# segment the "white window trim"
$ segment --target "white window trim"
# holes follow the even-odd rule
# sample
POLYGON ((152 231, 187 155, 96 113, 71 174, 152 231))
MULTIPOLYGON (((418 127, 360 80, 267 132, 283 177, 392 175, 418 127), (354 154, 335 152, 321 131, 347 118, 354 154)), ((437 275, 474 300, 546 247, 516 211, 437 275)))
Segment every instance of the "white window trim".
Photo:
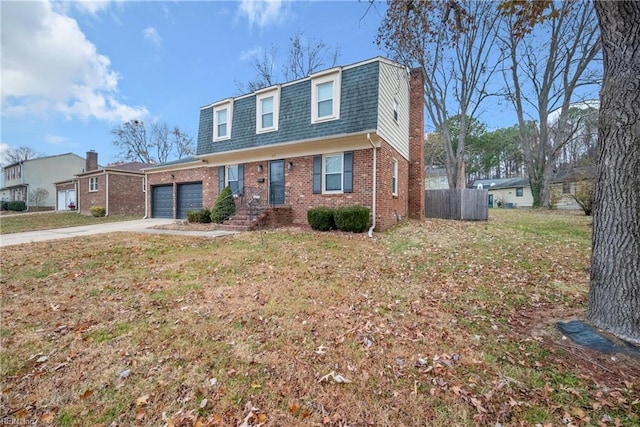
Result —
POLYGON ((344 152, 339 152, 337 153, 330 153, 322 155, 322 172, 321 176, 322 182, 322 194, 344 194, 344 152), (326 171, 325 164, 326 166, 325 157, 335 157, 340 156, 342 160, 341 163, 341 168, 340 172, 341 180, 341 190, 326 190, 326 171))
POLYGON ((393 186, 392 191, 392 195, 395 197, 399 196, 398 195, 398 160, 394 158, 392 160, 393 163, 392 168, 392 184, 393 186))
POLYGON ((260 91, 256 91, 256 132, 257 134, 277 131, 279 126, 279 115, 280 93, 280 89, 279 85, 276 89, 272 88, 260 91), (262 126, 262 100, 273 96, 273 126, 264 128, 262 126))
POLYGON ((213 141, 218 141, 227 140, 231 138, 232 127, 233 109, 233 100, 229 101, 226 101, 213 105, 213 141), (227 131, 226 135, 221 137, 217 135, 218 131, 217 113, 226 109, 227 111, 227 131))
POLYGON ((320 123, 328 121, 337 120, 340 118, 340 114, 341 78, 341 69, 336 70, 338 71, 328 74, 324 74, 312 78, 311 83, 311 123, 320 123), (319 118, 318 113, 317 86, 329 82, 333 82, 333 114, 330 116, 319 118))
POLYGON ((98 177, 90 177, 89 180, 89 192, 97 192, 99 187, 98 186, 98 177), (95 187, 94 185, 95 183, 95 187))

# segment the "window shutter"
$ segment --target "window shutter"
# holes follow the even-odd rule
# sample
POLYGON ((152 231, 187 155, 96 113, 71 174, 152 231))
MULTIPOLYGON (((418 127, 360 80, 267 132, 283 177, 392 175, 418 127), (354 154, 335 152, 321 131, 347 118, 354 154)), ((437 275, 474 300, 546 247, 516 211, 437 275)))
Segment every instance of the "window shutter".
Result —
POLYGON ((313 156, 313 193, 318 194, 322 192, 322 156, 313 156))
POLYGON ((225 186, 225 166, 219 166, 218 171, 218 184, 219 190, 218 194, 219 194, 224 190, 225 186))
POLYGON ((244 169, 243 164, 239 164, 238 167, 238 193, 241 197, 244 193, 244 169))
POLYGON ((343 186, 343 190, 345 193, 349 193, 353 192, 353 152, 345 152, 343 158, 344 165, 343 186))

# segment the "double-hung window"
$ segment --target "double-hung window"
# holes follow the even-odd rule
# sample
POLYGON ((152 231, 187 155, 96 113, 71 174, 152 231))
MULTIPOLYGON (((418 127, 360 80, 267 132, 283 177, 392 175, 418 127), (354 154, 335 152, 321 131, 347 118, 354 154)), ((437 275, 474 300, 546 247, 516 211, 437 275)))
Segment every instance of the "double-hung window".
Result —
POLYGON ((340 69, 334 69, 324 73, 312 76, 312 91, 311 96, 312 106, 311 119, 313 123, 339 119, 340 117, 340 97, 341 75, 340 69))
POLYGON ((239 194, 239 167, 236 163, 236 165, 231 165, 227 166, 226 175, 226 186, 230 187, 232 194, 236 195, 239 194))
POLYGON ((398 196, 398 163, 397 159, 394 158, 392 162, 392 195, 396 197, 398 196))
POLYGON ((523 197, 523 187, 516 187, 516 197, 523 197))
POLYGON ((256 133, 260 133, 278 130, 279 108, 280 88, 279 87, 266 89, 256 92, 256 133))
POLYGON ((232 109, 233 105, 231 101, 227 101, 220 103, 213 106, 213 140, 216 141, 228 139, 231 137, 232 109))
POLYGON ((98 177, 90 177, 89 180, 89 192, 94 192, 98 191, 98 177))
POLYGON ((325 193, 338 192, 343 192, 343 153, 338 154, 328 155, 324 155, 324 177, 323 181, 325 193))

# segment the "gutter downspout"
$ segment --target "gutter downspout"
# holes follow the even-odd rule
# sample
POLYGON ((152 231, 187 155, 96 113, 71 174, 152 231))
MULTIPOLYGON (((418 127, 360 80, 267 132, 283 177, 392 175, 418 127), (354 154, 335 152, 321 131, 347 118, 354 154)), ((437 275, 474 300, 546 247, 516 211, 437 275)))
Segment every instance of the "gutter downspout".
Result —
POLYGON ((145 206, 144 215, 143 219, 147 219, 149 217, 148 214, 148 209, 149 197, 147 189, 148 177, 147 173, 145 172, 143 179, 143 184, 145 196, 145 206))
POLYGON ((367 139, 372 146, 373 151, 372 186, 372 225, 368 231, 368 237, 373 238, 373 231, 376 226, 376 208, 377 202, 376 198, 377 192, 377 148, 373 141, 371 140, 370 133, 367 133, 367 139))
POLYGON ((109 174, 105 171, 104 170, 105 180, 105 212, 106 210, 105 216, 109 217, 109 174))

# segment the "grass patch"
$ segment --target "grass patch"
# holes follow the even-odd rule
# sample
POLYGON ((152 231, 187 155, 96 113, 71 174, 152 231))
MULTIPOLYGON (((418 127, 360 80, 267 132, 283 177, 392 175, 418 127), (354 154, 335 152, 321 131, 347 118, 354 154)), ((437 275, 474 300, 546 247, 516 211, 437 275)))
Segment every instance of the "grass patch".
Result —
POLYGON ((2 313, 0 364, 3 381, 3 403, 10 412, 26 408, 32 420, 54 410, 56 425, 240 425, 254 407, 252 424, 283 425, 474 425, 595 424, 606 415, 619 418, 621 425, 637 425, 640 366, 631 359, 589 356, 571 350, 552 326, 554 319, 579 314, 586 300, 590 247, 589 218, 536 211, 491 210, 489 222, 409 221, 371 239, 362 234, 309 232, 295 230, 240 234, 213 240, 194 237, 124 233, 111 235, 108 242, 90 237, 73 239, 59 252, 46 242, 19 246, 0 257, 0 268, 8 273, 0 284, 2 313), (532 230, 532 224, 552 231, 532 230))
POLYGON ((22 214, 8 217, 6 216, 0 216, 0 234, 6 234, 31 231, 89 225, 111 222, 125 221, 137 219, 141 219, 140 217, 124 216, 113 216, 97 218, 92 216, 88 216, 82 215, 76 212, 52 212, 50 213, 22 214))

